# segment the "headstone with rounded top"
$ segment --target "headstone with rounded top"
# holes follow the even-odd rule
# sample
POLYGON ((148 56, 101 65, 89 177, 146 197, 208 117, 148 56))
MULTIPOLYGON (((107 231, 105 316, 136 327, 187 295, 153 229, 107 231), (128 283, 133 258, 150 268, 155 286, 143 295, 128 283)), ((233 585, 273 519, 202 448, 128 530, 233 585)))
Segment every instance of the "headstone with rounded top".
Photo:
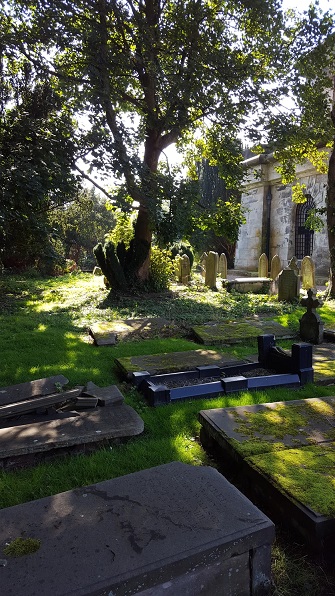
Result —
POLYGON ((298 276, 300 273, 298 264, 296 256, 293 256, 290 260, 288 266, 291 269, 295 271, 298 276))
POLYGON ((310 256, 306 256, 302 259, 301 266, 301 272, 302 288, 306 290, 311 288, 315 288, 315 266, 314 262, 310 256))
POLYGON ((268 276, 268 258, 266 254, 265 253, 261 253, 263 254, 259 257, 258 270, 258 277, 265 278, 263 277, 267 278, 268 276))
POLYGON ((184 284, 188 284, 190 280, 190 260, 188 256, 189 255, 183 254, 181 258, 181 282, 184 284))
POLYGON ((222 279, 227 279, 227 259, 225 253, 222 253, 219 258, 218 270, 218 274, 220 275, 222 279))
POLYGON ((218 265, 219 257, 217 252, 210 251, 207 258, 206 262, 206 266, 205 285, 211 288, 216 289, 216 281, 218 270, 218 265))
POLYGON ((181 258, 181 256, 180 255, 176 255, 175 260, 174 258, 175 275, 178 282, 181 282, 182 280, 181 258))
POLYGON ((279 274, 282 270, 281 262, 279 257, 276 253, 271 260, 270 275, 270 276, 272 280, 275 280, 279 274))
POLYGON ((204 252, 201 256, 199 262, 201 269, 201 274, 203 278, 205 278, 206 270, 206 266, 207 256, 208 256, 206 252, 204 252))
POLYGON ((293 302, 299 297, 300 291, 300 279, 296 272, 289 267, 282 270, 278 277, 278 301, 289 302, 293 302))

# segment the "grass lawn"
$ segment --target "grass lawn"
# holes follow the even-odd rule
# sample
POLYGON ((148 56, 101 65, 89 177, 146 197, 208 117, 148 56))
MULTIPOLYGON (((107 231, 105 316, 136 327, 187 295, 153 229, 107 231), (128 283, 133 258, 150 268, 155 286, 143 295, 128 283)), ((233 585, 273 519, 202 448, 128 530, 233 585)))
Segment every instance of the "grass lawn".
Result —
MULTIPOLYGON (((109 299, 101 279, 87 273, 47 279, 5 276, 0 277, 0 346, 1 352, 0 387, 57 374, 64 374, 70 381, 69 388, 92 381, 100 386, 118 384, 128 402, 144 419, 145 430, 142 436, 127 443, 98 451, 88 456, 66 457, 52 463, 21 471, 6 473, 0 471, 0 507, 6 507, 175 460, 194 465, 215 465, 200 446, 197 413, 202 409, 332 395, 335 388, 310 385, 296 391, 291 389, 269 390, 212 399, 187 401, 154 409, 148 407, 136 390, 123 383, 117 375, 114 359, 123 356, 191 350, 200 348, 187 336, 186 327, 210 321, 238 321, 254 315, 265 315, 296 331, 304 309, 298 306, 278 303, 275 298, 261 295, 234 295, 222 290, 218 292, 206 291, 200 284, 189 287, 174 287, 170 294, 154 296, 132 296, 109 299), (177 323, 181 330, 180 337, 154 337, 146 340, 128 341, 112 346, 98 348, 92 345, 86 329, 93 323, 140 316, 163 317, 177 323)), ((303 595, 318 596, 335 593, 335 587, 329 584, 330 576, 315 564, 310 563, 304 551, 284 536, 275 544, 273 570, 276 584, 273 592, 276 596, 303 595)), ((255 340, 251 339, 232 347, 206 347, 244 357, 257 351, 255 340)), ((319 312, 327 327, 335 328, 335 304, 329 301, 319 312)), ((289 347, 292 341, 276 342, 283 347, 289 347)))

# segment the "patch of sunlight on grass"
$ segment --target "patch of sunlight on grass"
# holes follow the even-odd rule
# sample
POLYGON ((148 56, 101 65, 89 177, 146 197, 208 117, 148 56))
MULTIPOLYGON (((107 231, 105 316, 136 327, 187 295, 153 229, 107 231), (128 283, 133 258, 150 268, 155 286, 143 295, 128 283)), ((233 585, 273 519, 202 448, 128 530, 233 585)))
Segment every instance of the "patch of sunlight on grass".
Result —
POLYGON ((44 324, 39 324, 36 330, 38 332, 43 332, 47 330, 47 326, 44 324))
POLYGON ((171 445, 174 449, 178 457, 178 460, 188 464, 195 465, 202 465, 205 459, 204 453, 202 447, 197 443, 193 437, 189 437, 184 435, 178 435, 178 436, 171 438, 171 445))

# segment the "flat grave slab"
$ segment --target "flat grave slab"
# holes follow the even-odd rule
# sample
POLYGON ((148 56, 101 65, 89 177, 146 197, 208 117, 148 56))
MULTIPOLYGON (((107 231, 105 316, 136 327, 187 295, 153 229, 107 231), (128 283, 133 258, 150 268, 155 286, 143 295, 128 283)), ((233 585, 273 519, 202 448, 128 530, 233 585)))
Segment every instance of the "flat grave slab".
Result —
POLYGON ((1 568, 1 588, 4 594, 14 594, 18 596, 34 596, 43 592, 54 596, 108 594, 116 596, 138 594, 146 595, 195 596, 202 594, 233 596, 261 596, 270 592, 270 563, 271 545, 274 539, 274 525, 265 515, 213 468, 189 466, 178 462, 168 464, 6 509, 0 511, 0 558, 5 562, 1 568), (21 557, 9 557, 4 552, 5 545, 19 537, 39 540, 37 551, 21 557))
POLYGON ((326 397, 261 404, 250 406, 243 406, 202 410, 199 415, 200 422, 215 435, 215 439, 222 445, 226 442, 232 443, 234 449, 244 457, 260 453, 276 451, 288 448, 320 443, 335 440, 335 397, 326 397))
POLYGON ((147 371, 152 375, 192 370, 199 366, 215 365, 221 367, 248 362, 231 355, 224 354, 211 350, 191 350, 183 352, 175 352, 159 354, 127 357, 115 359, 115 362, 122 374, 129 379, 134 372, 147 371))
POLYGON ((0 388, 0 406, 2 406, 39 396, 44 396, 56 392, 58 387, 62 387, 68 384, 69 380, 62 375, 56 375, 51 377, 34 380, 6 387, 0 388))
POLYGON ((243 322, 230 322, 222 323, 210 322, 203 325, 197 325, 192 328, 192 332, 198 341, 206 345, 217 345, 242 343, 249 339, 256 339, 261 334, 274 334, 276 338, 287 339, 295 337, 295 334, 287 328, 272 320, 251 319, 243 322))
POLYGON ((65 417, 49 420, 40 421, 35 417, 34 421, 22 419, 21 423, 11 426, 8 422, 6 428, 0 428, 0 466, 6 469, 28 465, 32 458, 35 465, 39 459, 43 459, 43 455, 51 455, 62 450, 66 453, 75 447, 97 444, 107 440, 122 439, 135 436, 141 434, 144 429, 143 421, 133 408, 125 404, 121 404, 97 408, 93 410, 76 413, 67 412, 65 417))
POLYGON ((267 294, 272 280, 266 277, 237 277, 234 279, 226 280, 223 284, 229 291, 234 290, 240 293, 245 293, 252 292, 263 293, 267 294))
POLYGON ((305 541, 315 550, 327 554, 327 550, 335 538, 335 505, 334 478, 335 448, 335 396, 320 398, 316 398, 238 407, 204 410, 199 413, 199 419, 202 425, 201 438, 204 446, 216 445, 222 450, 226 464, 238 469, 246 489, 258 499, 274 518, 298 531, 305 541))
POLYGON ((167 327, 171 325, 171 322, 164 318, 159 317, 155 318, 149 318, 133 319, 119 320, 96 323, 89 327, 89 333, 94 340, 94 343, 99 346, 108 345, 114 345, 120 339, 125 340, 135 335, 141 338, 145 338, 157 333, 167 327))
POLYGON ((324 343, 317 345, 313 345, 313 359, 314 379, 317 384, 330 384, 335 382, 335 344, 324 343))

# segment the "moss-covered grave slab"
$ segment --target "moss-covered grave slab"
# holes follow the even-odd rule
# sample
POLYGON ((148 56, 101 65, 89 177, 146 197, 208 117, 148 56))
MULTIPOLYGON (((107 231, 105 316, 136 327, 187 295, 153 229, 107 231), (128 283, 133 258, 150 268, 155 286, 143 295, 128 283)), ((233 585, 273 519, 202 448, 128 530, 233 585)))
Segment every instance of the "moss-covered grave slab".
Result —
POLYGON ((199 366, 215 365, 221 367, 244 363, 248 361, 240 359, 228 354, 224 354, 211 350, 189 350, 191 351, 164 353, 160 354, 124 357, 115 359, 115 362, 121 372, 125 377, 129 378, 133 372, 146 371, 152 375, 192 370, 199 366))
POLYGON ((286 492, 294 499, 313 510, 319 516, 335 517, 335 443, 331 442, 295 449, 290 449, 252 456, 249 460, 257 469, 269 478, 281 490, 286 492))
POLYGON ((255 405, 213 409, 201 411, 199 415, 201 421, 215 438, 222 447, 228 442, 238 454, 245 458, 261 453, 271 452, 296 447, 335 441, 335 397, 326 397, 261 404, 255 405))
POLYGON ((256 498, 260 499, 266 509, 273 518, 299 532, 300 536, 315 550, 325 553, 329 545, 333 543, 335 538, 335 396, 306 399, 231 408, 204 410, 199 413, 199 419, 202 425, 201 438, 204 445, 214 442, 223 454, 225 464, 239 470, 239 476, 245 487, 256 498))
POLYGON ((158 317, 156 318, 147 318, 135 319, 117 320, 92 324, 89 328, 89 333, 94 340, 94 343, 99 346, 106 345, 114 345, 116 341, 121 339, 124 340, 136 336, 136 337, 145 338, 160 333, 166 329, 171 327, 171 322, 164 318, 158 317))
POLYGON ((217 345, 242 343, 249 339, 257 340, 257 337, 261 334, 273 334, 278 338, 287 339, 294 338, 295 334, 289 329, 274 321, 257 319, 251 319, 243 322, 228 322, 222 323, 210 322, 203 325, 199 325, 193 326, 192 331, 196 339, 201 343, 208 345, 217 345))
POLYGON ((319 384, 329 384, 335 382, 335 344, 326 343, 325 344, 315 345, 313 347, 313 361, 314 377, 314 381, 319 384))

